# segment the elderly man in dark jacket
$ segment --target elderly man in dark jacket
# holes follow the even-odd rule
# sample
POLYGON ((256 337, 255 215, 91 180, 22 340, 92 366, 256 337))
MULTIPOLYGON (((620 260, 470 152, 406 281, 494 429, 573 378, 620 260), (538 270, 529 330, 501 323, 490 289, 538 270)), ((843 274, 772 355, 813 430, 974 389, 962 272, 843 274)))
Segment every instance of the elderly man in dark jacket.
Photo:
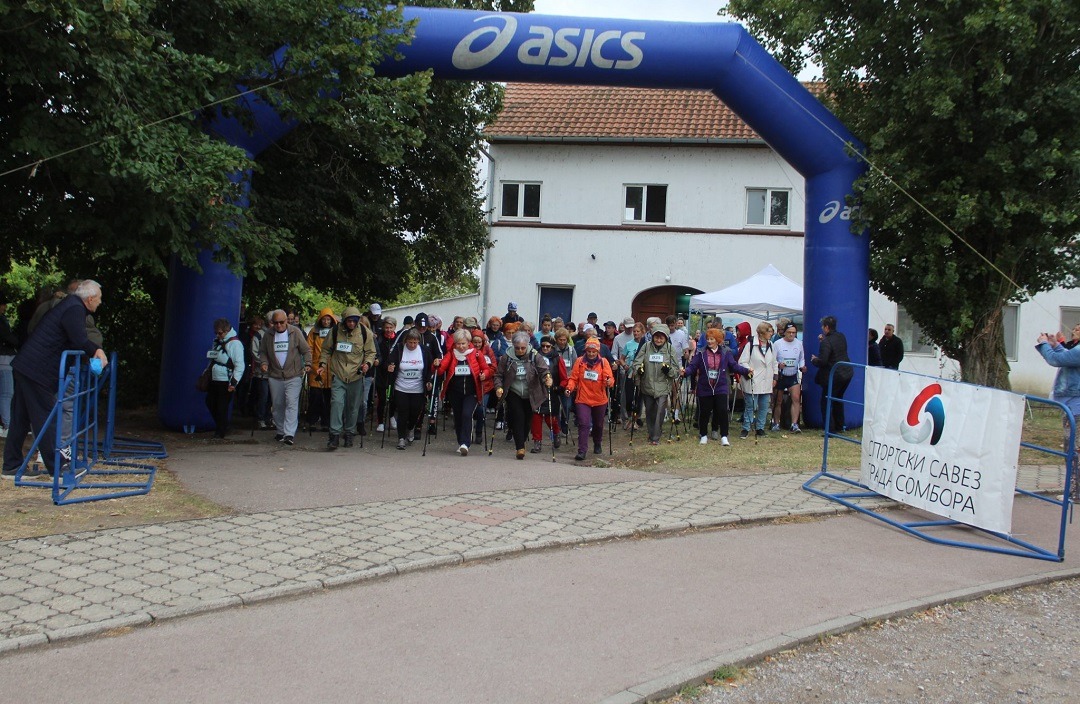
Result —
POLYGON ((40 436, 40 446, 48 472, 54 473, 55 424, 46 425, 46 421, 57 400, 57 386, 60 361, 64 350, 81 350, 91 357, 100 359, 103 369, 108 363, 107 356, 99 344, 87 337, 86 317, 96 311, 102 300, 101 286, 93 280, 83 280, 72 294, 66 297, 45 314, 16 357, 12 365, 15 382, 11 427, 5 447, 2 472, 4 476, 14 476, 24 459, 23 445, 26 434, 32 431, 40 436))
MULTIPOLYGON (((822 392, 820 404, 823 425, 826 417, 829 377, 831 369, 840 362, 850 362, 846 337, 836 329, 837 322, 834 316, 827 316, 821 319, 822 332, 820 338, 819 354, 812 356, 811 361, 818 369, 815 376, 815 382, 822 387, 822 392)), ((839 366, 833 376, 831 428, 832 432, 846 431, 843 396, 854 375, 854 369, 849 365, 839 366)))

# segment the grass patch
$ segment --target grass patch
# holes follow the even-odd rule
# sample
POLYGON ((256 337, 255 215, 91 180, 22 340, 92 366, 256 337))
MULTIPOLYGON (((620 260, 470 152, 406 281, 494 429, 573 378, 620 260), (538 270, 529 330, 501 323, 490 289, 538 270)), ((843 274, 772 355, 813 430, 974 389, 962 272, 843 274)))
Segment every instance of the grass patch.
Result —
MULTIPOLYGON (((172 473, 157 461, 159 467, 152 490, 146 495, 57 506, 52 504, 51 489, 31 487, 16 487, 11 479, 0 482, 0 541, 65 533, 72 533, 110 528, 217 516, 229 514, 231 510, 186 490, 172 473)), ((139 461, 150 465, 154 461, 139 461)))
MULTIPOLYGON (((608 458, 606 438, 603 459, 618 467, 687 477, 710 476, 730 476, 772 473, 813 472, 821 469, 824 438, 820 430, 805 430, 799 434, 787 432, 767 432, 765 437, 755 441, 753 436, 743 440, 738 437, 739 426, 732 423, 729 448, 711 440, 705 445, 700 445, 696 429, 681 429, 678 441, 674 433, 669 441, 667 426, 659 446, 649 446, 646 434, 635 431, 632 447, 629 442, 629 432, 619 428, 612 439, 614 455, 608 458)), ((837 468, 859 467, 860 445, 832 439, 830 443, 830 467, 837 468)), ((862 438, 859 429, 846 434, 855 439, 862 438)))

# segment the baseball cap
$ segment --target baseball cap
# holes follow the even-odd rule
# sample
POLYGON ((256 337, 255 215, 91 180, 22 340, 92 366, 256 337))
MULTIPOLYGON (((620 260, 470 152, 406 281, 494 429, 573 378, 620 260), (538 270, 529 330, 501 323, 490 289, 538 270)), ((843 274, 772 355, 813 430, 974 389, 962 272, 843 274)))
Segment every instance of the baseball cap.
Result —
POLYGON ((465 328, 476 328, 480 327, 478 323, 477 318, 470 316, 465 318, 464 325, 465 328))
POLYGON ((624 326, 629 327, 633 327, 635 324, 635 320, 631 317, 627 317, 622 320, 624 326))
POLYGON ((428 316, 424 313, 421 312, 416 315, 414 319, 414 324, 417 326, 428 327, 429 323, 428 316))
POLYGON ((509 311, 517 311, 518 309, 518 305, 515 301, 510 301, 507 307, 509 311))
POLYGON ((381 315, 382 311, 381 305, 377 303, 372 303, 369 309, 373 315, 381 315))

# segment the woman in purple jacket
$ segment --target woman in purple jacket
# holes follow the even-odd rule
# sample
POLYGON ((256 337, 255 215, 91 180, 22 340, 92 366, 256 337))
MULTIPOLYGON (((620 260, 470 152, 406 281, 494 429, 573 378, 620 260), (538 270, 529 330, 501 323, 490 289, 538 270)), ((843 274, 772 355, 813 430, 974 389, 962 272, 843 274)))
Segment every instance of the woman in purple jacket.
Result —
POLYGON ((737 363, 730 350, 722 347, 723 335, 719 330, 711 329, 707 331, 707 344, 699 348, 683 371, 682 375, 691 378, 697 373, 696 394, 699 400, 699 426, 700 444, 705 445, 708 441, 708 430, 711 416, 712 428, 712 438, 716 441, 719 432, 719 438, 722 446, 729 446, 728 434, 729 428, 728 408, 729 376, 730 371, 752 377, 752 370, 737 363))

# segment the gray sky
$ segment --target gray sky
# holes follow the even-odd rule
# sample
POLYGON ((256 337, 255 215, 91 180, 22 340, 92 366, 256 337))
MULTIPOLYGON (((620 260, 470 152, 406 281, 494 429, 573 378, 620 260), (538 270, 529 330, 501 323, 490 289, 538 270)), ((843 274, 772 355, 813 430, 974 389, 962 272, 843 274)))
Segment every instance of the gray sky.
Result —
POLYGON ((642 19, 703 22, 724 20, 717 16, 717 12, 727 4, 726 0, 535 0, 535 11, 543 14, 642 19))

